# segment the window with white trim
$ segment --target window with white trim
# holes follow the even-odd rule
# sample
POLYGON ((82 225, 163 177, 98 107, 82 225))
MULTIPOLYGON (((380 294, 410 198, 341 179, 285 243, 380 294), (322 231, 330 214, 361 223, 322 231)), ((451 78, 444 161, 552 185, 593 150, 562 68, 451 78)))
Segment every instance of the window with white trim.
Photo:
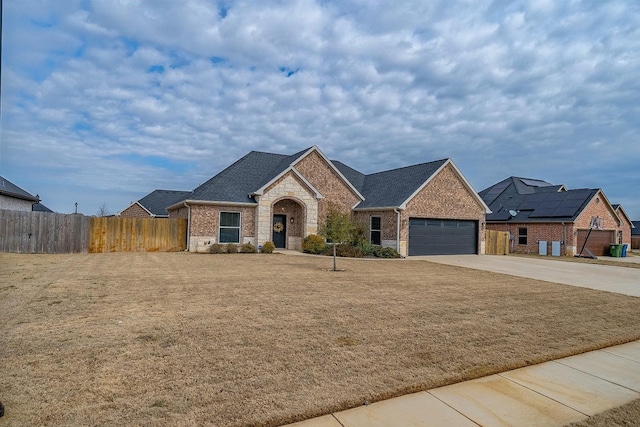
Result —
POLYGON ((240 243, 240 212, 220 212, 219 231, 219 243, 240 243))
POLYGON ((381 217, 377 216, 371 216, 370 221, 370 241, 372 245, 381 245, 381 217))

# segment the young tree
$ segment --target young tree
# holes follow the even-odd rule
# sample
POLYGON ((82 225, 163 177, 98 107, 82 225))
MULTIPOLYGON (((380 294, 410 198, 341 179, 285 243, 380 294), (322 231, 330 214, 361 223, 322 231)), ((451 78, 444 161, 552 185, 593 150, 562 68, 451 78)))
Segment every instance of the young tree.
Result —
POLYGON ((97 212, 97 216, 100 217, 105 217, 109 215, 108 210, 106 203, 103 203, 99 208, 97 212))
POLYGON ((334 205, 330 205, 329 208, 325 224, 320 229, 319 234, 332 243, 333 247, 333 271, 336 271, 336 245, 347 241, 350 237, 353 226, 349 213, 345 213, 340 210, 334 205))

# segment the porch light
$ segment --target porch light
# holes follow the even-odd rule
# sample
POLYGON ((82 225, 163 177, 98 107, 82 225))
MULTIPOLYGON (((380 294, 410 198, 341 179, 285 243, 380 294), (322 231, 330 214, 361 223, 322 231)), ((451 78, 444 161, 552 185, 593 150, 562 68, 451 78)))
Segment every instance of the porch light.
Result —
POLYGON ((290 223, 292 223, 293 225, 295 218, 293 217, 290 218, 290 223))

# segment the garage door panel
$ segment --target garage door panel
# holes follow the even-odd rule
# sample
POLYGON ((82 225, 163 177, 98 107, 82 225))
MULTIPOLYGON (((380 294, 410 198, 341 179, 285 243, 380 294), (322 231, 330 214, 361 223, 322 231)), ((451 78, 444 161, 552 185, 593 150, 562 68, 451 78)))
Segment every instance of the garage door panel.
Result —
POLYGON ((450 220, 430 219, 410 218, 409 237, 409 255, 465 254, 477 254, 477 221, 461 220, 450 220))
POLYGON ((578 230, 576 253, 580 252, 586 240, 586 248, 583 255, 587 255, 586 249, 588 249, 594 256, 604 256, 609 255, 609 245, 614 242, 615 234, 613 231, 599 230, 592 230, 590 235, 588 229, 584 229, 582 230, 578 230), (588 240, 586 239, 588 234, 588 240))

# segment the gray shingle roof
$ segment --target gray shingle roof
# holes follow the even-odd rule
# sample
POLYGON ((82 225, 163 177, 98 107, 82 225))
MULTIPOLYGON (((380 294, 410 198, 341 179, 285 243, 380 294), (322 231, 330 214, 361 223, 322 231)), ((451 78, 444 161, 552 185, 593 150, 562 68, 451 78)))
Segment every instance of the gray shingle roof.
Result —
POLYGON ((447 161, 447 159, 419 164, 371 174, 364 177, 361 192, 365 199, 355 209, 385 208, 399 207, 447 161))
POLYGON ((633 224, 635 228, 632 228, 631 230, 631 234, 634 235, 640 235, 640 221, 632 221, 633 224))
MULTIPOLYGON (((195 200, 240 203, 255 203, 255 199, 250 195, 259 190, 283 172, 293 163, 313 147, 310 147, 292 155, 285 155, 253 151, 243 157, 201 185, 183 199, 195 200)), ((330 161, 336 168, 365 199, 355 209, 386 208, 393 208, 401 205, 449 159, 435 161, 366 175, 338 161, 330 161)))
POLYGON ((595 189, 585 189, 565 190, 563 185, 553 185, 544 181, 515 177, 510 177, 478 193, 493 212, 487 215, 487 221, 536 222, 551 222, 574 221, 599 190, 595 189), (516 211, 517 215, 513 217, 509 211, 516 211))
POLYGON ((11 182, 4 177, 0 176, 0 194, 24 200, 36 202, 39 199, 26 191, 11 182))
POLYGON ((255 199, 248 195, 256 191, 288 167, 292 156, 252 151, 198 187, 186 198, 191 200, 216 201, 238 203, 255 203, 255 199))
POLYGON ((43 212, 48 213, 52 213, 54 212, 41 203, 34 203, 32 206, 32 210, 35 212, 43 212))
POLYGON ((138 203, 154 215, 159 217, 168 216, 169 214, 166 208, 178 202, 186 199, 186 198, 191 192, 187 191, 165 190, 157 189, 147 195, 138 201, 138 203))

